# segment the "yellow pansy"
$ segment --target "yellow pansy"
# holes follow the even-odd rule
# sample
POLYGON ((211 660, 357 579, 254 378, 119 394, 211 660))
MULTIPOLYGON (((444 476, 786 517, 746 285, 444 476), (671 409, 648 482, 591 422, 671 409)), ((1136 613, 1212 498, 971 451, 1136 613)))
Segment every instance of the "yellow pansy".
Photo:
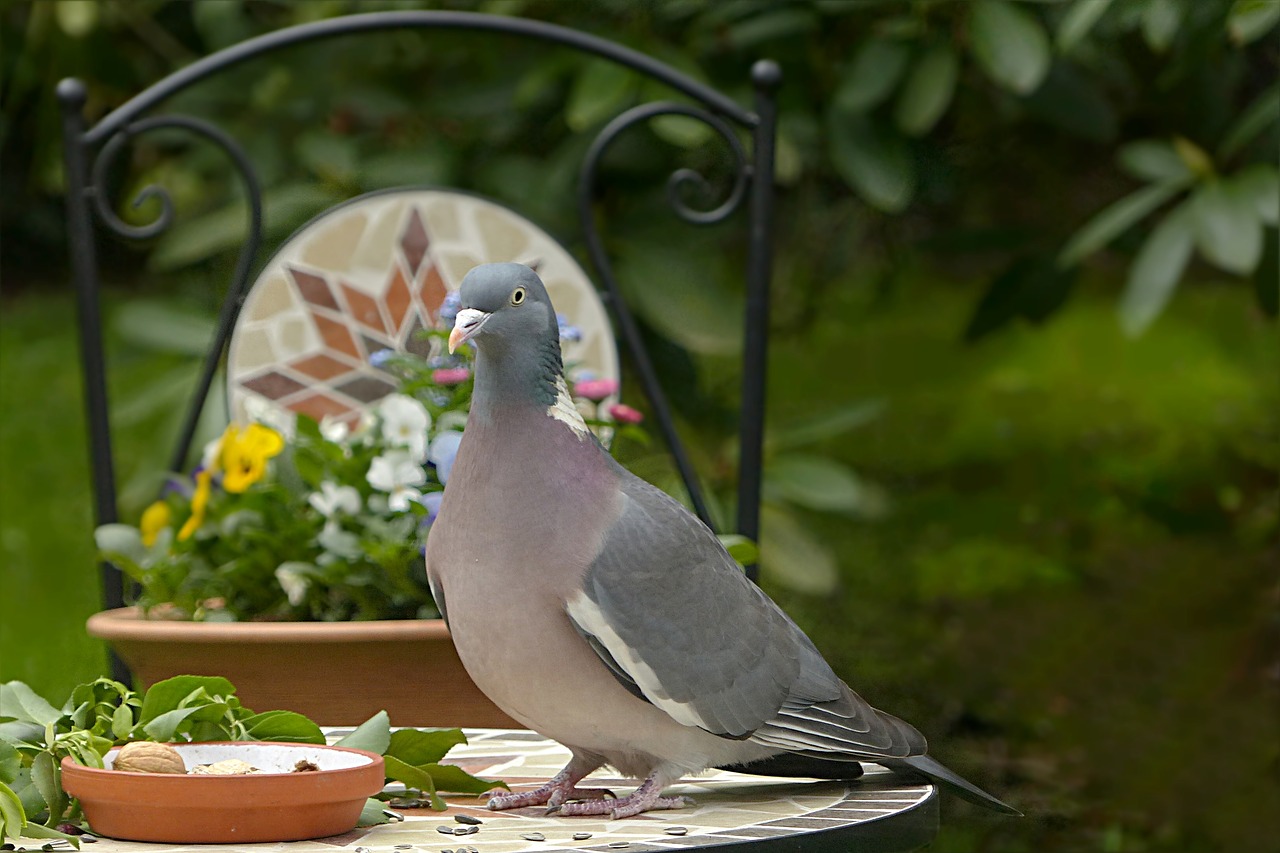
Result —
POLYGON ((281 452, 284 446, 283 437, 276 431, 260 424, 250 424, 242 430, 230 425, 221 443, 219 462, 223 472, 223 488, 230 493, 241 493, 265 475, 267 461, 281 452))
POLYGON ((196 487, 191 500, 191 513, 178 534, 178 540, 183 541, 191 537, 203 522, 211 489, 213 469, 207 468, 200 471, 196 476, 196 487))
POLYGON ((143 512, 139 526, 142 543, 148 547, 152 546, 158 538, 160 532, 169 526, 172 519, 172 513, 168 504, 163 501, 155 501, 143 512))

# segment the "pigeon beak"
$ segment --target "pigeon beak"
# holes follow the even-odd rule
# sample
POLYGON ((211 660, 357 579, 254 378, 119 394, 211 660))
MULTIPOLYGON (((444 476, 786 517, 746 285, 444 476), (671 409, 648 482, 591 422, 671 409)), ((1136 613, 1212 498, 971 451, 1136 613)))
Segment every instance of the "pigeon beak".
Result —
POLYGON ((458 346, 472 339, 491 314, 475 309, 462 309, 456 315, 454 327, 448 339, 448 350, 450 354, 454 353, 458 346))

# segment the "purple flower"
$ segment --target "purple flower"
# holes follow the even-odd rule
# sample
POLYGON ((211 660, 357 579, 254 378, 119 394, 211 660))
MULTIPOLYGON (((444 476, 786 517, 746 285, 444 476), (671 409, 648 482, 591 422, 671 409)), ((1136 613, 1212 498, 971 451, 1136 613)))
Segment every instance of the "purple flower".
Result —
POLYGON ((382 368, 390 358, 394 356, 394 351, 390 349, 383 349, 371 353, 368 360, 372 366, 382 368))
POLYGON ((435 521, 438 516, 443 497, 443 491, 434 491, 422 495, 418 502, 428 510, 427 514, 420 523, 420 527, 429 527, 435 521))
POLYGON ((643 414, 637 410, 624 404, 614 404, 608 408, 609 414, 616 422, 626 424, 637 424, 642 422, 644 418, 643 414))
POLYGON ((445 296, 438 310, 437 317, 438 324, 443 327, 445 326, 452 327, 455 321, 457 314, 461 307, 460 295, 458 291, 450 291, 445 296))
POLYGON ((572 392, 576 395, 597 402, 617 392, 619 387, 617 381, 610 379, 592 379, 577 381, 572 392))
POLYGON ((438 480, 443 484, 447 483, 462 437, 462 433, 454 430, 448 430, 440 434, 431 442, 428 454, 428 461, 435 465, 438 480))
POLYGON ((557 312, 557 319, 559 330, 559 334, 562 341, 577 342, 582 339, 582 332, 580 328, 569 323, 567 317, 563 314, 557 312))
POLYGON ((432 382, 438 385, 456 385, 465 382, 471 375, 469 370, 464 367, 457 367, 455 368, 440 368, 433 371, 431 375, 432 382))

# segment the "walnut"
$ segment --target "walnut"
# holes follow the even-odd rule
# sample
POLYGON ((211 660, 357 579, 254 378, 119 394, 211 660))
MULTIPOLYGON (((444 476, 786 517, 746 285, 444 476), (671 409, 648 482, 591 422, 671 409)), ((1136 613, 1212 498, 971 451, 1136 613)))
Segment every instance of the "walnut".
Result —
POLYGON ((186 774, 186 768, 182 758, 178 751, 168 744, 140 741, 127 743, 117 754, 113 765, 115 770, 129 772, 140 772, 174 774, 186 774))

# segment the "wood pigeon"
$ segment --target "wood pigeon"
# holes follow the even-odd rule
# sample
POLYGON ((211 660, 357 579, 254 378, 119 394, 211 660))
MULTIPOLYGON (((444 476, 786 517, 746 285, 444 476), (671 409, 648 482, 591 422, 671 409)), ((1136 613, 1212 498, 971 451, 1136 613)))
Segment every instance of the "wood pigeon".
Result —
POLYGON ((559 774, 535 791, 497 794, 487 803, 493 810, 545 805, 563 815, 609 815, 616 818, 687 805, 687 799, 661 795, 678 778, 714 767, 773 775, 852 779, 861 773, 860 761, 872 761, 938 778, 966 798, 1004 812, 1019 813, 925 755, 927 741, 914 727, 869 705, 838 678, 801 629, 743 573, 710 530, 674 499, 621 467, 591 433, 571 399, 564 377, 556 313, 538 275, 526 265, 505 263, 477 266, 465 276, 449 349, 468 342, 476 348, 474 395, 465 431, 426 549, 429 584, 469 675, 500 708, 525 726, 568 747, 573 758, 559 774), (587 774, 606 764, 643 783, 628 797, 576 786, 587 774))

